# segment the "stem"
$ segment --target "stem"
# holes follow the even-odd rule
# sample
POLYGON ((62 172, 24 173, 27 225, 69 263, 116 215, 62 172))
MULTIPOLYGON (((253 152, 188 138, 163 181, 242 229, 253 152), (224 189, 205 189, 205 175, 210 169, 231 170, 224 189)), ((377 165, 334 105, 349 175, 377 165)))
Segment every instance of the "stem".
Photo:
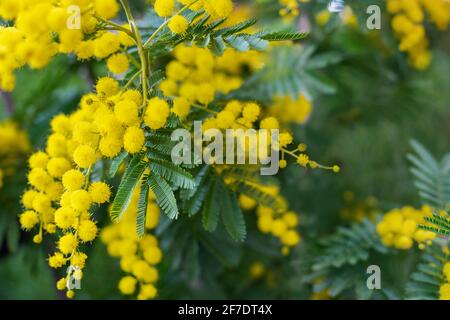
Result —
MULTIPOLYGON (((146 47, 164 27, 168 24, 171 19, 166 19, 163 24, 160 25, 150 37, 144 44, 144 47, 146 47)), ((188 4, 186 5, 179 10, 175 15, 178 15, 182 13, 194 4, 200 0, 195 0, 188 4)))
POLYGON ((218 112, 210 109, 208 107, 196 104, 192 104, 192 107, 199 109, 212 114, 218 114, 218 112))
POLYGON ((281 148, 281 150, 282 152, 290 155, 295 158, 299 158, 298 157, 295 153, 288 150, 284 148, 281 148))
POLYGON ((147 84, 148 72, 148 61, 147 56, 144 49, 141 36, 134 19, 129 5, 128 0, 120 0, 121 4, 125 11, 129 25, 130 25, 131 31, 134 35, 134 38, 136 42, 139 56, 141 64, 141 76, 143 99, 143 103, 145 109, 145 105, 146 107, 148 96, 148 88, 147 84))
POLYGON ((84 189, 87 190, 89 185, 90 180, 90 176, 92 172, 92 164, 88 169, 86 173, 85 180, 85 184, 84 189))
POLYGON ((111 29, 107 29, 110 30, 114 30, 121 31, 127 34, 134 39, 135 37, 135 35, 129 30, 118 24, 108 20, 106 20, 96 15, 94 15, 95 18, 101 22, 111 27, 114 27, 111 29))

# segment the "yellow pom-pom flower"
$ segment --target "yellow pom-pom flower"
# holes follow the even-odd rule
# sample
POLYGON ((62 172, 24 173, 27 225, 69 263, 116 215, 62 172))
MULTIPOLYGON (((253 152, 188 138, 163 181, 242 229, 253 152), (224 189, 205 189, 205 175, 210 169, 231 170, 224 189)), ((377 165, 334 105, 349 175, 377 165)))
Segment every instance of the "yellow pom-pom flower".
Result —
POLYGON ((110 71, 115 74, 120 74, 124 73, 128 70, 129 66, 129 62, 127 56, 124 54, 119 53, 112 56, 107 60, 107 66, 110 71))
POLYGON ((75 224, 77 216, 76 212, 71 208, 69 207, 61 207, 55 211, 55 224, 61 229, 66 229, 71 227, 75 224))
POLYGON ((68 171, 71 167, 71 166, 70 162, 66 159, 62 157, 57 157, 49 160, 47 164, 47 170, 49 174, 53 177, 58 178, 62 177, 64 173, 68 171))
POLYGON ((73 169, 68 171, 63 175, 62 180, 63 185, 66 190, 70 191, 74 191, 82 188, 82 187, 85 182, 85 177, 81 171, 73 169))
POLYGON ((93 182, 89 187, 89 193, 91 196, 93 202, 96 203, 101 204, 106 202, 109 201, 111 195, 111 191, 109 187, 106 183, 102 182, 93 182))
POLYGON ((39 218, 37 213, 35 211, 29 210, 21 214, 19 219, 21 226, 24 230, 30 230, 39 222, 39 218))
POLYGON ((70 195, 70 203, 73 208, 81 212, 87 211, 90 208, 92 200, 91 196, 87 191, 83 190, 79 190, 72 192, 70 195))
POLYGON ((78 241, 77 237, 73 234, 71 233, 67 233, 60 238, 58 242, 58 247, 60 251, 64 254, 70 254, 76 249, 78 245, 78 241))
POLYGON ((154 5, 154 9, 157 14, 161 17, 167 17, 171 16, 175 6, 175 0, 156 0, 154 5))
POLYGON ((136 103, 134 101, 130 100, 123 100, 115 105, 114 110, 115 115, 117 119, 118 120, 122 123, 126 125, 132 125, 137 123, 139 119, 138 116, 138 107, 136 103))
POLYGON ((96 85, 96 90, 98 94, 107 97, 113 96, 119 92, 119 85, 117 81, 109 77, 104 77, 100 79, 99 80, 96 85))
POLYGON ((126 131, 124 137, 124 147, 127 152, 132 153, 136 153, 140 151, 144 145, 145 139, 144 131, 141 129, 137 127, 129 127, 126 131))
POLYGON ((173 32, 173 33, 178 34, 182 33, 186 31, 189 25, 189 24, 186 18, 180 15, 174 15, 170 20, 168 24, 169 29, 173 32))
POLYGON ((96 225, 93 221, 89 220, 83 220, 85 221, 81 221, 80 225, 78 227, 78 236, 82 242, 90 242, 95 239, 96 235, 97 235, 98 229, 96 225))
POLYGON ((170 108, 166 101, 160 98, 156 97, 150 100, 147 107, 144 119, 146 125, 155 130, 162 128, 165 124, 170 113, 170 108))
POLYGON ((134 277, 130 276, 124 276, 119 282, 118 289, 119 287, 120 292, 125 295, 131 295, 135 292, 136 288, 137 281, 134 277))
POLYGON ((75 163, 81 168, 87 168, 94 164, 96 160, 96 157, 95 150, 91 147, 87 145, 82 145, 77 148, 74 153, 73 156, 75 163))

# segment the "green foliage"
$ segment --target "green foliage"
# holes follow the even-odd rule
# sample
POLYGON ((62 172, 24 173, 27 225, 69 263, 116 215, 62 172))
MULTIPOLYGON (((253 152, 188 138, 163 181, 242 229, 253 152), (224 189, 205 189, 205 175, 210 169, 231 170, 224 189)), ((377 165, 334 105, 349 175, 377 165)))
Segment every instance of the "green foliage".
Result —
POLYGON ((123 176, 114 199, 111 206, 110 214, 112 221, 119 221, 127 209, 134 191, 141 179, 147 165, 147 164, 143 159, 143 154, 136 154, 131 160, 123 176))
POLYGON ((181 34, 174 34, 167 30, 163 32, 149 43, 146 47, 149 51, 153 59, 168 53, 176 45, 182 43, 186 43, 203 48, 208 48, 217 55, 222 55, 227 47, 236 49, 241 52, 252 50, 262 51, 268 48, 269 41, 299 40, 305 38, 307 34, 293 31, 263 32, 252 34, 243 32, 248 28, 256 24, 257 20, 253 19, 246 20, 231 26, 219 28, 227 19, 220 19, 211 23, 209 22, 210 18, 207 14, 196 21, 193 20, 203 12, 189 12, 185 15, 190 23, 188 30, 181 34))
POLYGON ((442 271, 443 270, 443 266, 448 260, 448 254, 444 253, 444 249, 447 245, 434 244, 424 251, 416 268, 416 271, 411 274, 410 279, 406 287, 406 295, 408 299, 417 300, 435 300, 439 298, 439 291, 440 285, 446 281, 442 271))
POLYGON ((330 94, 335 93, 335 87, 331 79, 319 70, 342 60, 342 54, 335 52, 329 52, 322 54, 313 55, 317 49, 313 46, 305 46, 293 45, 275 47, 271 49, 269 61, 263 69, 249 77, 243 87, 231 96, 243 99, 253 99, 256 97, 261 101, 265 102, 269 101, 276 96, 290 96, 295 99, 301 93, 305 93, 309 98, 314 97, 320 94, 330 94))
POLYGON ((378 292, 368 289, 366 282, 368 276, 366 272, 367 267, 372 264, 379 264, 380 259, 383 259, 390 253, 388 249, 381 244, 376 232, 374 223, 368 220, 363 220, 362 222, 354 223, 347 227, 338 227, 336 232, 318 241, 317 245, 310 249, 308 255, 311 259, 310 266, 310 271, 302 280, 313 284, 313 292, 321 292, 328 290, 329 295, 334 298, 343 298, 355 296, 358 299, 369 299, 373 294, 383 299, 395 294, 389 288, 389 284, 383 283, 383 290, 378 292))
POLYGON ((450 153, 443 157, 441 161, 437 161, 421 144, 416 141, 412 141, 411 145, 415 153, 407 156, 412 165, 410 170, 415 178, 414 184, 418 190, 420 195, 424 202, 439 210, 445 210, 450 202, 450 153))
POLYGON ((202 221, 205 229, 211 232, 216 230, 220 218, 221 218, 228 233, 235 241, 244 241, 246 234, 246 227, 242 212, 239 206, 236 196, 231 190, 229 190, 220 176, 213 175, 210 179, 211 179, 209 192, 207 193, 203 207, 202 216, 202 221))
POLYGON ((339 227, 335 233, 322 240, 319 240, 319 254, 316 261, 311 268, 315 271, 321 270, 332 267, 339 268, 346 264, 354 265, 359 261, 364 261, 368 259, 371 249, 380 253, 387 253, 387 249, 381 244, 375 230, 375 225, 367 219, 362 222, 353 224, 349 227, 339 227))
POLYGON ((128 155, 129 154, 125 152, 121 152, 120 154, 113 159, 112 160, 110 164, 108 175, 110 178, 114 178, 119 168, 123 163, 127 157, 128 155))
POLYGON ((149 194, 148 176, 144 176, 142 179, 140 192, 139 196, 137 212, 136 221, 136 232, 139 237, 142 237, 145 233, 146 218, 148 202, 149 194))
POLYGON ((161 209, 168 217, 172 219, 176 219, 179 213, 176 199, 172 189, 170 185, 160 176, 151 172, 148 178, 148 184, 150 188, 154 193, 156 197, 156 201, 158 205, 159 205, 161 209))

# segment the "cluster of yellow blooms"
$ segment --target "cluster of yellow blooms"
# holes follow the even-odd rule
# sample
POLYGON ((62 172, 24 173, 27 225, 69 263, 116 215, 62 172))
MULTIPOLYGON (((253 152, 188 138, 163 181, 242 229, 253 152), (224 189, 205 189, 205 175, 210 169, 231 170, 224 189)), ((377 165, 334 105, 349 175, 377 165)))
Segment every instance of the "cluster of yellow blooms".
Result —
MULTIPOLYGON (((178 0, 178 2, 185 6, 182 8, 189 8, 192 10, 197 11, 203 9, 209 16, 211 21, 228 17, 231 13, 233 9, 233 4, 232 0, 178 0)), ((167 22, 170 30, 176 34, 185 32, 189 26, 189 22, 181 13, 183 9, 174 14, 176 6, 176 0, 156 0, 154 4, 155 11, 160 17, 167 18, 171 17, 167 22)))
POLYGON ((419 244, 419 248, 423 249, 426 245, 430 245, 436 236, 433 232, 420 229, 417 225, 426 225, 427 223, 423 217, 432 216, 432 210, 429 206, 425 205, 419 210, 408 206, 398 209, 394 209, 386 213, 381 221, 377 224, 376 229, 381 238, 384 245, 388 247, 393 247, 404 250, 410 249, 415 241, 419 244))
POLYGON ((275 211, 274 209, 258 204, 257 200, 251 198, 245 195, 240 195, 239 199, 240 205, 246 211, 256 209, 257 219, 257 227, 262 233, 269 234, 279 239, 283 246, 281 250, 284 255, 287 255, 292 247, 296 246, 301 240, 301 238, 297 230, 299 223, 299 217, 295 212, 289 211, 286 199, 280 194, 280 189, 276 186, 263 186, 254 184, 253 187, 257 188, 271 195, 276 198, 279 205, 279 209, 275 211))
POLYGON ((160 88, 165 96, 174 98, 174 111, 180 118, 184 118, 189 111, 192 104, 197 103, 201 105, 207 105, 214 100, 216 93, 221 93, 226 94, 238 88, 242 85, 243 81, 240 75, 244 66, 249 66, 252 71, 262 66, 262 54, 255 51, 240 53, 233 49, 227 49, 222 56, 216 57, 207 49, 200 48, 193 46, 180 45, 174 49, 174 60, 169 63, 166 68, 167 79, 160 84, 160 88))
MULTIPOLYGON (((225 101, 220 111, 211 110, 209 105, 221 94, 226 94, 242 85, 244 72, 262 67, 263 55, 254 51, 242 53, 228 48, 222 56, 216 57, 207 49, 179 45, 173 50, 174 59, 166 66, 166 79, 158 86, 165 96, 148 99, 146 54, 139 54, 141 61, 142 90, 127 89, 134 83, 131 79, 124 88, 112 77, 99 78, 94 92, 83 96, 78 109, 69 115, 56 115, 51 122, 52 131, 47 140, 45 149, 34 153, 29 159, 28 190, 23 194, 22 203, 25 210, 20 216, 20 224, 25 231, 38 230, 33 239, 34 243, 41 243, 45 233, 58 235, 57 250, 47 259, 51 268, 60 268, 67 265, 75 270, 74 279, 81 280, 87 256, 82 250, 83 245, 92 241, 98 236, 98 228, 91 214, 94 206, 109 202, 112 194, 109 186, 101 181, 94 181, 92 173, 97 162, 106 158, 113 158, 124 150, 132 155, 145 149, 144 126, 156 131, 164 127, 172 112, 183 121, 193 107, 206 111, 212 116, 204 121, 204 129, 250 128, 257 126, 263 129, 278 129, 280 124, 276 116, 282 116, 282 122, 305 122, 311 111, 311 104, 302 96, 296 101, 285 98, 277 98, 272 113, 262 118, 263 111, 255 102, 225 101), (289 103, 290 120, 281 109, 283 103, 289 103)), ((0 17, 15 21, 15 26, 0 29, 0 74, 3 89, 10 90, 14 87, 13 70, 27 64, 33 68, 43 67, 56 53, 72 53, 82 60, 93 57, 107 60, 108 69, 115 74, 124 73, 128 68, 129 58, 125 48, 136 45, 141 52, 143 48, 137 28, 107 21, 118 14, 119 6, 116 0, 17 1, 0 1, 0 17), (72 4, 81 8, 81 29, 72 29, 67 27, 68 9, 72 4), (48 17, 38 28, 31 27, 41 17, 48 17), (15 54, 2 55, 4 49, 15 54)), ((128 274, 119 282, 119 290, 126 295, 137 294, 137 299, 150 299, 156 297, 157 291, 154 285, 158 279, 157 264, 162 260, 162 253, 154 236, 147 234, 140 239, 136 234, 136 215, 139 190, 136 191, 121 221, 104 229, 101 235, 102 241, 107 245, 109 254, 120 259, 121 269, 128 274)), ((276 212, 268 207, 257 206, 258 225, 261 231, 278 237, 283 245, 282 252, 286 254, 301 241, 297 231, 298 217, 294 212, 288 211, 285 199, 279 193, 278 188, 262 187, 284 204, 283 209, 276 212)), ((155 12, 166 19, 161 27, 167 25, 173 33, 185 32, 189 22, 180 14, 187 8, 198 10, 203 9, 213 19, 228 17, 233 7, 231 0, 177 0, 183 7, 176 13, 177 2, 173 0, 155 0, 154 5, 155 12)), ((283 156, 280 166, 285 167, 284 153, 288 153, 296 158, 300 166, 323 167, 307 157, 304 144, 292 152, 284 148, 294 141, 290 133, 282 132, 277 145, 283 156)), ((146 229, 154 229, 158 223, 159 209, 151 193, 147 212, 146 229)), ((75 292, 70 289, 68 276, 57 281, 57 289, 66 291, 67 297, 72 298, 75 292)), ((240 200, 244 210, 257 207, 256 200, 241 196, 240 200)), ((338 172, 339 167, 328 168, 338 172)))
POLYGON ((434 23, 438 29, 443 31, 447 29, 450 21, 450 3, 445 0, 387 0, 387 8, 388 12, 394 15, 391 22, 393 30, 400 41, 399 47, 400 51, 408 53, 410 65, 419 70, 423 70, 427 68, 431 61, 431 53, 429 50, 429 41, 427 37, 424 23, 427 14, 431 23, 434 23))
POLYGON ((287 22, 290 22, 294 20, 300 13, 300 7, 299 2, 303 3, 307 3, 311 1, 309 0, 278 0, 279 4, 280 4, 281 8, 279 11, 279 15, 287 22))
MULTIPOLYGON (((130 201, 130 204, 119 223, 107 226, 101 231, 101 241, 107 245, 108 254, 113 257, 120 258, 120 266, 123 271, 127 273, 120 281, 118 285, 120 292, 125 295, 133 295, 137 290, 136 288, 139 283, 139 292, 136 299, 145 300, 155 298, 157 294, 157 290, 154 285, 158 278, 158 272, 155 266, 162 260, 163 254, 158 245, 158 240, 152 235, 147 232, 141 239, 136 235, 136 215, 138 208, 138 204, 140 191, 137 187, 130 201)), ((152 191, 150 191, 146 215, 146 222, 145 227, 149 230, 154 229, 158 224, 159 220, 160 210, 158 206, 155 202, 155 197, 152 191)))
MULTIPOLYGON (((20 222, 24 230, 31 230, 35 225, 39 225, 39 231, 33 242, 41 243, 44 230, 51 235, 59 230, 63 233, 58 242, 58 251, 49 258, 49 265, 54 268, 60 268, 69 261, 73 267, 83 268, 86 255, 79 251, 79 244, 93 241, 97 234, 97 228, 89 212, 93 204, 102 204, 109 201, 111 194, 109 186, 102 181, 91 182, 91 174, 94 164, 103 157, 107 158, 115 156, 124 148, 131 154, 142 150, 144 142, 144 131, 140 128, 139 107, 142 103, 141 93, 134 90, 120 90, 118 83, 111 78, 101 78, 96 85, 97 94, 87 94, 82 98, 79 109, 70 115, 57 115, 51 122, 52 134, 48 137, 45 151, 38 151, 29 158, 30 171, 27 177, 31 188, 24 193, 22 201, 26 211, 20 217, 20 222)), ((58 288, 64 289, 64 278, 58 284, 58 288)), ((73 296, 73 291, 69 290, 68 297, 73 296)))
POLYGON ((7 176, 12 176, 15 172, 15 165, 20 157, 23 157, 30 151, 31 147, 27 134, 18 127, 16 123, 9 121, 0 123, 0 189, 3 185, 3 179, 7 176))
POLYGON ((118 52, 134 44, 133 40, 129 35, 129 25, 118 26, 119 31, 112 32, 107 28, 99 25, 115 17, 118 13, 120 8, 117 0, 66 0, 62 1, 44 0, 39 1, 29 0, 2 0, 0 4, 0 18, 13 21, 14 25, 10 27, 0 27, 0 88, 6 91, 12 91, 15 86, 14 70, 26 65, 34 69, 45 67, 57 53, 74 54, 81 60, 93 58, 104 59, 108 58, 107 65, 112 72, 119 74, 125 72, 128 68, 128 59, 126 55, 118 52))
POLYGON ((307 122, 313 110, 313 106, 311 102, 302 94, 300 94, 297 99, 293 99, 293 98, 289 96, 279 97, 274 97, 272 106, 267 110, 268 114, 275 117, 283 124, 287 124, 291 123, 298 124, 303 124, 307 122))

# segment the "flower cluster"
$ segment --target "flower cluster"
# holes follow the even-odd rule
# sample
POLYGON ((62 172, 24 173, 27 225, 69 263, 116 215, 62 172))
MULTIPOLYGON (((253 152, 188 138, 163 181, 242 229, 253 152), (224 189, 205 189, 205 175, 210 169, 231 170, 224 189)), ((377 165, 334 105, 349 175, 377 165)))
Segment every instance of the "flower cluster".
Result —
POLYGON ((300 12, 299 3, 295 0, 278 0, 279 3, 281 7, 279 11, 280 16, 283 17, 284 20, 288 22, 293 20, 294 19, 298 16, 300 12))
MULTIPOLYGON (((203 9, 210 17, 212 21, 219 19, 228 17, 232 13, 233 9, 233 4, 232 0, 177 0, 182 4, 189 7, 193 10, 197 11, 203 9)), ((157 6, 157 3, 161 3, 163 8, 161 13, 157 13, 161 16, 170 16, 173 10, 173 6, 174 0, 156 0, 155 5, 155 10, 157 6)), ((157 12, 160 10, 156 10, 157 12)))
POLYGON ((429 50, 429 41, 426 34, 425 26, 424 26, 426 15, 428 15, 430 22, 436 25, 439 30, 446 30, 450 21, 450 9, 448 1, 444 0, 387 0, 387 6, 388 12, 394 15, 391 22, 393 30, 400 41, 399 50, 408 53, 410 65, 419 70, 423 70, 427 68, 431 61, 431 53, 429 50))
MULTIPOLYGON (((33 238, 36 243, 42 242, 43 231, 51 234, 58 231, 61 235, 58 242, 58 251, 49 258, 49 265, 54 268, 62 267, 68 262, 81 269, 84 264, 84 258, 80 263, 80 257, 86 256, 79 251, 79 244, 90 242, 96 237, 97 227, 89 212, 93 204, 102 204, 109 201, 111 193, 109 186, 101 181, 91 181, 90 175, 94 165, 99 159, 112 157, 121 152, 122 148, 131 153, 140 152, 144 143, 144 133, 140 126, 139 107, 142 103, 141 93, 134 90, 120 90, 118 83, 111 78, 101 78, 96 85, 97 94, 87 94, 82 98, 79 109, 70 115, 58 115, 51 121, 52 133, 48 138, 45 151, 38 151, 29 158, 30 171, 27 177, 31 188, 24 193, 22 201, 26 210, 20 217, 22 228, 30 231, 35 225, 39 225, 39 233, 33 238)), ((74 295, 69 291, 68 295, 74 295)))
POLYGON ((287 160, 284 158, 287 156, 294 158, 297 164, 302 167, 307 168, 315 169, 319 168, 332 171, 336 173, 339 173, 341 169, 338 165, 329 166, 325 166, 315 161, 310 159, 309 155, 306 152, 307 146, 303 143, 298 144, 297 148, 290 150, 284 147, 292 143, 292 136, 290 140, 283 143, 283 137, 280 133, 280 143, 281 159, 279 163, 280 168, 283 169, 287 167, 287 160))
POLYGON ((215 57, 208 49, 192 46, 180 45, 174 49, 174 55, 175 59, 168 64, 166 68, 167 79, 160 84, 160 88, 166 97, 172 97, 174 101, 174 112, 181 118, 185 117, 189 111, 191 106, 196 103, 205 106, 213 101, 217 93, 221 93, 226 94, 238 88, 242 85, 243 81, 241 74, 245 66, 249 66, 252 71, 260 67, 262 63, 262 54, 254 51, 248 52, 244 54, 240 53, 233 49, 227 49, 221 57, 215 57))
POLYGON ((59 53, 69 54, 73 52, 81 61, 92 58, 105 59, 109 57, 108 66, 113 73, 124 73, 128 68, 128 60, 125 54, 118 52, 134 44, 133 40, 130 36, 130 29, 128 25, 110 27, 107 19, 112 19, 118 14, 120 6, 116 0, 87 0, 83 1, 71 0, 57 2, 50 0, 37 1, 29 0, 19 1, 5 0, 0 3, 0 17, 14 22, 12 27, 0 27, 0 88, 7 91, 13 90, 15 86, 14 70, 26 65, 34 69, 38 69, 47 65, 53 56, 59 53))
POLYGON ((419 248, 423 249, 426 245, 430 245, 432 241, 436 236, 434 232, 419 229, 418 225, 427 225, 423 217, 432 216, 432 209, 428 206, 424 205, 420 210, 418 210, 408 206, 398 209, 394 209, 386 213, 381 221, 377 225, 376 229, 381 238, 383 244, 388 247, 393 247, 404 250, 410 249, 415 241, 419 244, 419 248))
MULTIPOLYGON (((138 187, 134 192, 129 205, 120 222, 106 227, 101 231, 101 240, 107 247, 109 255, 116 258, 120 258, 120 267, 127 275, 120 280, 118 287, 121 293, 129 296, 134 294, 138 291, 137 297, 140 301, 155 298, 157 294, 157 290, 154 285, 158 279, 158 272, 155 266, 162 260, 163 254, 158 245, 158 240, 154 236, 147 232, 142 238, 138 238, 136 231, 136 215, 138 208, 139 195, 140 191, 138 187), (139 284, 139 290, 136 289, 139 284)), ((159 221, 160 209, 156 203, 154 194, 150 190, 146 216, 146 222, 145 226, 147 230, 152 230, 157 226, 159 221)))
POLYGON ((3 185, 3 180, 6 176, 10 176, 14 175, 15 171, 15 165, 17 162, 18 158, 20 158, 30 151, 31 147, 27 134, 18 127, 16 123, 9 121, 0 123, 0 189, 3 185))
POLYGON ((282 253, 287 255, 292 247, 296 246, 301 240, 300 234, 298 233, 297 228, 299 224, 299 218, 297 213, 288 210, 287 200, 281 195, 278 187, 274 186, 264 186, 255 184, 254 187, 264 191, 277 199, 279 209, 275 210, 272 208, 258 204, 256 200, 244 195, 240 195, 239 199, 240 205, 244 210, 252 210, 256 208, 257 220, 257 226, 260 231, 265 234, 269 234, 279 239, 282 245, 282 253))
POLYGON ((313 106, 311 102, 306 98, 304 94, 299 94, 296 100, 291 97, 292 96, 276 97, 273 99, 273 103, 267 110, 268 114, 273 116, 277 118, 282 124, 294 123, 295 124, 303 124, 307 122, 313 110, 313 106))

